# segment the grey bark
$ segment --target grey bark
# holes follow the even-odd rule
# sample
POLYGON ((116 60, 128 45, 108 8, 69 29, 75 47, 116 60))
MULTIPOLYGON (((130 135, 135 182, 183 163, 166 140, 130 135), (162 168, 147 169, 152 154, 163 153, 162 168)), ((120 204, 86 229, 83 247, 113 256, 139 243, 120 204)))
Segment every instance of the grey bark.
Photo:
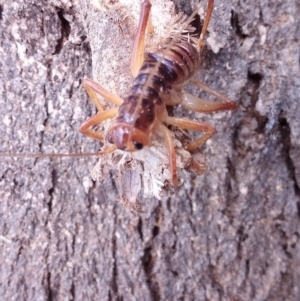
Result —
MULTIPOLYGON (((300 128, 298 99, 300 94, 299 1, 243 1, 226 0, 216 1, 209 36, 220 45, 215 49, 216 42, 209 42, 200 75, 201 80, 239 103, 239 111, 202 116, 184 112, 192 118, 200 117, 216 127, 217 133, 202 149, 210 169, 199 177, 181 171, 180 176, 184 184, 176 194, 161 201, 151 199, 144 203, 146 213, 139 215, 126 210, 118 200, 118 193, 112 177, 102 183, 92 182, 89 175, 96 158, 1 158, 0 197, 0 295, 2 300, 300 300, 299 186, 300 178, 299 150, 300 128)), ((124 57, 130 55, 130 41, 134 33, 134 25, 130 25, 130 14, 117 18, 104 18, 106 12, 99 12, 89 1, 52 1, 2 1, 0 6, 1 62, 0 72, 1 102, 1 153, 80 153, 97 151, 100 144, 80 135, 77 129, 84 120, 96 112, 80 84, 85 76, 97 78, 99 68, 97 33, 109 45, 111 36, 109 30, 124 33, 124 57), (97 23, 105 22, 108 32, 94 32, 97 23)), ((118 61, 110 68, 130 68, 118 61)))

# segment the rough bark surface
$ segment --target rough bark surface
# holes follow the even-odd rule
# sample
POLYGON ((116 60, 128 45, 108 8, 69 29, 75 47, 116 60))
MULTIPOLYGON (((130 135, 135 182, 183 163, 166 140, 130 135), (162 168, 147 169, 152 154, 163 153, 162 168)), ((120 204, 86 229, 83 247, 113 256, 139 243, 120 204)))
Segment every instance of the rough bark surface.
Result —
MULTIPOLYGON (((300 300, 300 225, 299 221, 300 199, 300 109, 298 102, 300 91, 300 49, 299 0, 255 1, 216 0, 209 30, 206 54, 199 77, 207 84, 238 102, 240 106, 238 111, 205 115, 184 112, 179 108, 177 113, 204 120, 215 126, 218 132, 202 149, 210 168, 203 176, 194 176, 184 172, 179 173, 185 185, 170 198, 159 201, 151 199, 144 203, 147 212, 141 215, 130 213, 118 200, 118 193, 113 179, 109 178, 103 183, 91 182, 90 170, 97 160, 93 158, 0 158, 0 295, 2 300, 300 300)), ((80 135, 76 129, 84 120, 96 112, 80 84, 85 76, 92 77, 107 88, 116 83, 116 71, 129 75, 129 57, 136 21, 125 8, 124 15, 114 14, 118 1, 104 1, 107 7, 101 10, 95 6, 99 1, 73 1, 63 0, 33 1, 0 1, 0 30, 1 152, 18 153, 84 153, 98 150, 100 144, 80 135), (116 45, 119 51, 110 54, 108 49, 115 41, 114 34, 123 36, 116 45), (103 61, 107 54, 118 60, 103 61), (103 64, 110 65, 110 73, 103 64)))

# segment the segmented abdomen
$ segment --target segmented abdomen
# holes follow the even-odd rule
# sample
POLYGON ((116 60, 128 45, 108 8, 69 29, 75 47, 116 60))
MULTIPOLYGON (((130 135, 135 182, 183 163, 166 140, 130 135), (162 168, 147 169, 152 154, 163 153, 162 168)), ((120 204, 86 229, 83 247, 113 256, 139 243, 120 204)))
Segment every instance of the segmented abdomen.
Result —
POLYGON ((191 43, 187 42, 179 42, 181 43, 176 43, 170 47, 165 47, 158 50, 154 53, 148 54, 142 67, 139 73, 143 73, 143 69, 147 69, 148 58, 150 58, 150 64, 152 63, 151 59, 161 63, 158 69, 154 75, 159 78, 164 82, 166 86, 172 86, 179 85, 183 83, 193 76, 199 68, 200 63, 200 59, 199 54, 197 50, 191 43))
POLYGON ((160 49, 153 53, 147 53, 145 59, 137 77, 134 79, 130 94, 124 101, 119 110, 119 114, 116 121, 129 124, 145 132, 150 132, 158 112, 164 105, 162 98, 168 91, 178 85, 182 84, 192 77, 198 69, 200 64, 200 58, 197 50, 190 42, 179 42, 171 46, 160 49))

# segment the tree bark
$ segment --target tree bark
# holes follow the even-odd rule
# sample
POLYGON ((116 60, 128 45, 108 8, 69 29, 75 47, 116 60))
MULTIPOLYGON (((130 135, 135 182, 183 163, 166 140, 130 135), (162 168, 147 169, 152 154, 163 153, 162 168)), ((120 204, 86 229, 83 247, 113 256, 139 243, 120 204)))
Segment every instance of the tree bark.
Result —
MULTIPOLYGON (((118 188, 113 176, 102 182, 92 182, 90 172, 97 158, 1 158, 0 203, 0 296, 5 300, 300 300, 300 248, 299 199, 300 166, 299 159, 300 124, 298 100, 300 93, 299 41, 300 33, 299 18, 300 10, 298 1, 243 1, 225 0, 216 1, 207 37, 205 54, 199 76, 203 82, 240 103, 237 111, 202 115, 176 109, 175 113, 207 122, 216 127, 218 133, 201 148, 209 167, 208 171, 199 177, 184 171, 179 172, 183 186, 171 196, 159 200, 152 198, 143 200, 144 214, 131 213, 119 201, 118 188)), ((0 1, 1 67, 0 79, 1 99, 1 153, 83 153, 99 151, 100 144, 80 134, 77 129, 82 122, 96 112, 81 84, 84 77, 91 77, 109 90, 122 96, 130 79, 129 65, 130 53, 138 16, 135 10, 130 11, 122 1, 34 1, 26 3, 19 1, 0 1)), ((153 19, 163 18, 156 9, 153 1, 153 19)), ((200 12, 205 12, 206 1, 202 2, 200 12)), ((180 9, 187 1, 176 1, 180 9)))

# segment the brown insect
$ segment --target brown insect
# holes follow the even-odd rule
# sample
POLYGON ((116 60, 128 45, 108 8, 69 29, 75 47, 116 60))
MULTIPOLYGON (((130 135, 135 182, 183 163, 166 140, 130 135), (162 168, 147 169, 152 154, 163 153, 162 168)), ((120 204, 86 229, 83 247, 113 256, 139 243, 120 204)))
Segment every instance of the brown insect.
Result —
POLYGON ((149 20, 151 5, 149 1, 145 0, 141 6, 141 14, 131 56, 131 73, 135 77, 128 95, 123 99, 111 93, 95 82, 90 79, 84 79, 84 85, 88 94, 98 110, 97 114, 83 123, 80 128, 80 132, 94 139, 107 142, 112 144, 101 153, 110 153, 117 149, 132 152, 150 145, 155 136, 162 134, 168 150, 173 186, 178 183, 175 151, 170 131, 166 125, 170 125, 185 129, 205 132, 202 136, 184 147, 191 152, 195 150, 215 134, 215 128, 208 124, 198 121, 169 116, 165 106, 182 104, 180 105, 197 112, 211 112, 223 110, 233 110, 237 108, 237 104, 233 101, 213 90, 196 79, 195 75, 200 68, 200 56, 204 38, 213 9, 214 1, 208 0, 208 7, 201 33, 200 38, 196 40, 192 39, 171 40, 169 44, 151 53, 144 55, 146 30, 150 28, 151 24, 149 20), (218 98, 220 102, 210 102, 181 91, 189 82, 218 98), (91 128, 107 119, 115 118, 106 136, 102 133, 96 131, 91 128), (106 100, 117 107, 105 110, 103 106, 97 98, 96 93, 100 95, 106 100))

